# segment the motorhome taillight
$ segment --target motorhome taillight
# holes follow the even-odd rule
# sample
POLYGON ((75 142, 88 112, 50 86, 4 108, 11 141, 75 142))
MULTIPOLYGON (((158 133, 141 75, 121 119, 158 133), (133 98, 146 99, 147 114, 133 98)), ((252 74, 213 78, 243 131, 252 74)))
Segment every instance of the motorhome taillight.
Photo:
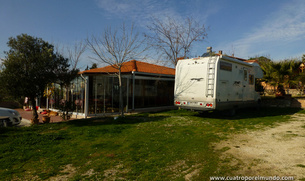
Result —
POLYGON ((207 102, 206 107, 213 107, 213 104, 212 103, 208 103, 207 102))
POLYGON ((176 104, 179 105, 181 104, 180 101, 176 101, 176 104))

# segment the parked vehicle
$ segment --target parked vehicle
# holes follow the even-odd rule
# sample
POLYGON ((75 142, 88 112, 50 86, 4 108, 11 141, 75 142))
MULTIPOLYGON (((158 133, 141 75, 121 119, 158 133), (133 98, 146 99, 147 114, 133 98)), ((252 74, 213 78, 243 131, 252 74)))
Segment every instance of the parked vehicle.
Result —
POLYGON ((20 124, 20 123, 22 119, 22 118, 18 111, 12 109, 6 108, 4 108, 0 107, 0 126, 6 127, 7 126, 16 125, 20 124))
POLYGON ((0 116, 0 127, 7 127, 9 123, 9 117, 5 116, 0 116))
POLYGON ((263 77, 263 73, 259 65, 254 62, 246 62, 236 58, 219 54, 215 54, 211 57, 210 54, 203 54, 209 56, 182 60, 179 60, 176 67, 174 99, 174 105, 183 108, 201 111, 218 110, 231 110, 233 115, 236 109, 246 107, 255 106, 259 105, 261 99, 258 87, 258 80, 263 77))

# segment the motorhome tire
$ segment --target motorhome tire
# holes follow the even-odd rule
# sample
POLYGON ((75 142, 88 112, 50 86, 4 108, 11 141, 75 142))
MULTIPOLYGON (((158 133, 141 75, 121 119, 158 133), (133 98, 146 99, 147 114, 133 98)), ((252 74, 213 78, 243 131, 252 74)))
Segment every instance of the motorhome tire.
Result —
POLYGON ((210 111, 199 111, 198 114, 199 112, 200 116, 207 116, 212 112, 210 111))
POLYGON ((235 116, 236 112, 236 109, 232 108, 234 109, 230 109, 228 112, 230 113, 227 115, 231 116, 235 116))
POLYGON ((261 108, 261 103, 262 105, 261 100, 258 100, 256 108, 257 111, 258 109, 258 112, 261 108))
POLYGON ((221 114, 224 116, 229 116, 230 117, 235 116, 236 113, 236 109, 234 108, 231 109, 222 111, 221 110, 221 114))

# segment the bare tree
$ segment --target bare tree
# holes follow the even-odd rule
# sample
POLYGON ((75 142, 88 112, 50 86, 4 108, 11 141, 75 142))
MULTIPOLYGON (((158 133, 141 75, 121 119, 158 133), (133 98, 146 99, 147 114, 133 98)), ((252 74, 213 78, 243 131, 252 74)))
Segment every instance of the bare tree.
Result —
POLYGON ((147 26, 151 32, 151 34, 146 33, 145 36, 149 40, 149 44, 165 56, 166 59, 170 61, 175 67, 179 58, 183 57, 187 57, 190 52, 192 45, 195 41, 203 41, 207 36, 206 29, 204 25, 200 25, 197 21, 189 17, 185 19, 181 22, 174 19, 170 17, 166 17, 165 20, 162 20, 153 16, 151 25, 147 26))
POLYGON ((90 58, 98 62, 106 63, 119 71, 115 74, 118 76, 119 84, 119 104, 121 116, 124 116, 123 102, 122 89, 122 84, 121 69, 125 62, 134 59, 138 59, 143 52, 147 50, 146 42, 144 43, 145 39, 140 39, 139 34, 134 32, 134 26, 135 25, 131 24, 130 31, 126 26, 124 22, 121 27, 113 30, 111 27, 105 29, 105 30, 101 36, 96 36, 92 35, 90 39, 87 37, 87 42, 88 48, 92 51, 95 56, 90 58))
POLYGON ((78 64, 80 63, 82 54, 86 51, 86 43, 83 43, 83 41, 78 41, 80 42, 75 42, 74 45, 70 46, 67 47, 66 50, 68 54, 68 58, 70 66, 68 71, 64 74, 63 82, 66 89, 66 93, 67 101, 70 101, 70 97, 69 95, 71 82, 77 77, 79 71, 78 64))
MULTIPOLYGON (((64 52, 66 52, 66 55, 68 60, 69 65, 68 69, 58 73, 58 76, 61 78, 57 79, 60 81, 58 83, 66 89, 66 97, 68 102, 69 100, 69 94, 71 82, 77 77, 79 70, 77 66, 81 60, 81 57, 84 52, 85 52, 86 48, 86 44, 81 41, 74 43, 74 45, 66 47, 62 47, 61 51, 58 52, 62 55, 65 54, 64 52)), ((59 47, 58 50, 60 50, 59 47)))
POLYGON ((74 109, 73 107, 74 105, 71 101, 70 97, 71 93, 71 84, 74 79, 78 76, 79 68, 78 70, 78 65, 81 60, 81 55, 85 52, 86 48, 86 43, 83 43, 83 41, 80 41, 75 43, 71 46, 66 46, 68 47, 57 45, 56 48, 58 55, 59 58, 68 60, 67 61, 69 66, 64 69, 59 69, 57 72, 57 82, 61 87, 61 95, 63 98, 65 94, 65 99, 62 103, 63 119, 68 119, 68 111, 70 111, 74 109), (62 88, 65 88, 65 92, 64 94, 64 89, 62 88))
POLYGON ((87 45, 87 44, 82 41, 78 41, 73 44, 74 45, 69 46, 65 46, 58 44, 57 43, 54 47, 56 52, 63 56, 68 58, 68 62, 70 66, 69 69, 70 70, 77 70, 78 68, 78 64, 80 63, 82 54, 86 51, 87 45))
POLYGON ((79 41, 81 42, 77 42, 72 46, 74 47, 67 47, 68 56, 69 56, 70 65, 72 70, 76 70, 77 68, 77 66, 81 59, 81 55, 85 52, 86 48, 86 43, 83 43, 83 41, 79 41))

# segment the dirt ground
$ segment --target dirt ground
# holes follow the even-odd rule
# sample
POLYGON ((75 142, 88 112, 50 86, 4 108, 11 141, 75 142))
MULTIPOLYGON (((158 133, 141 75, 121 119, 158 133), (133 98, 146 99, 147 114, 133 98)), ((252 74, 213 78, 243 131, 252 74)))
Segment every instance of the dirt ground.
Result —
POLYGON ((235 176, 294 176, 295 180, 305 180, 305 114, 293 114, 290 122, 284 123, 258 131, 249 131, 243 134, 233 135, 230 139, 221 142, 216 145, 216 149, 226 150, 223 155, 223 160, 229 160, 229 164, 232 166, 237 166, 241 169, 236 170, 235 176))

